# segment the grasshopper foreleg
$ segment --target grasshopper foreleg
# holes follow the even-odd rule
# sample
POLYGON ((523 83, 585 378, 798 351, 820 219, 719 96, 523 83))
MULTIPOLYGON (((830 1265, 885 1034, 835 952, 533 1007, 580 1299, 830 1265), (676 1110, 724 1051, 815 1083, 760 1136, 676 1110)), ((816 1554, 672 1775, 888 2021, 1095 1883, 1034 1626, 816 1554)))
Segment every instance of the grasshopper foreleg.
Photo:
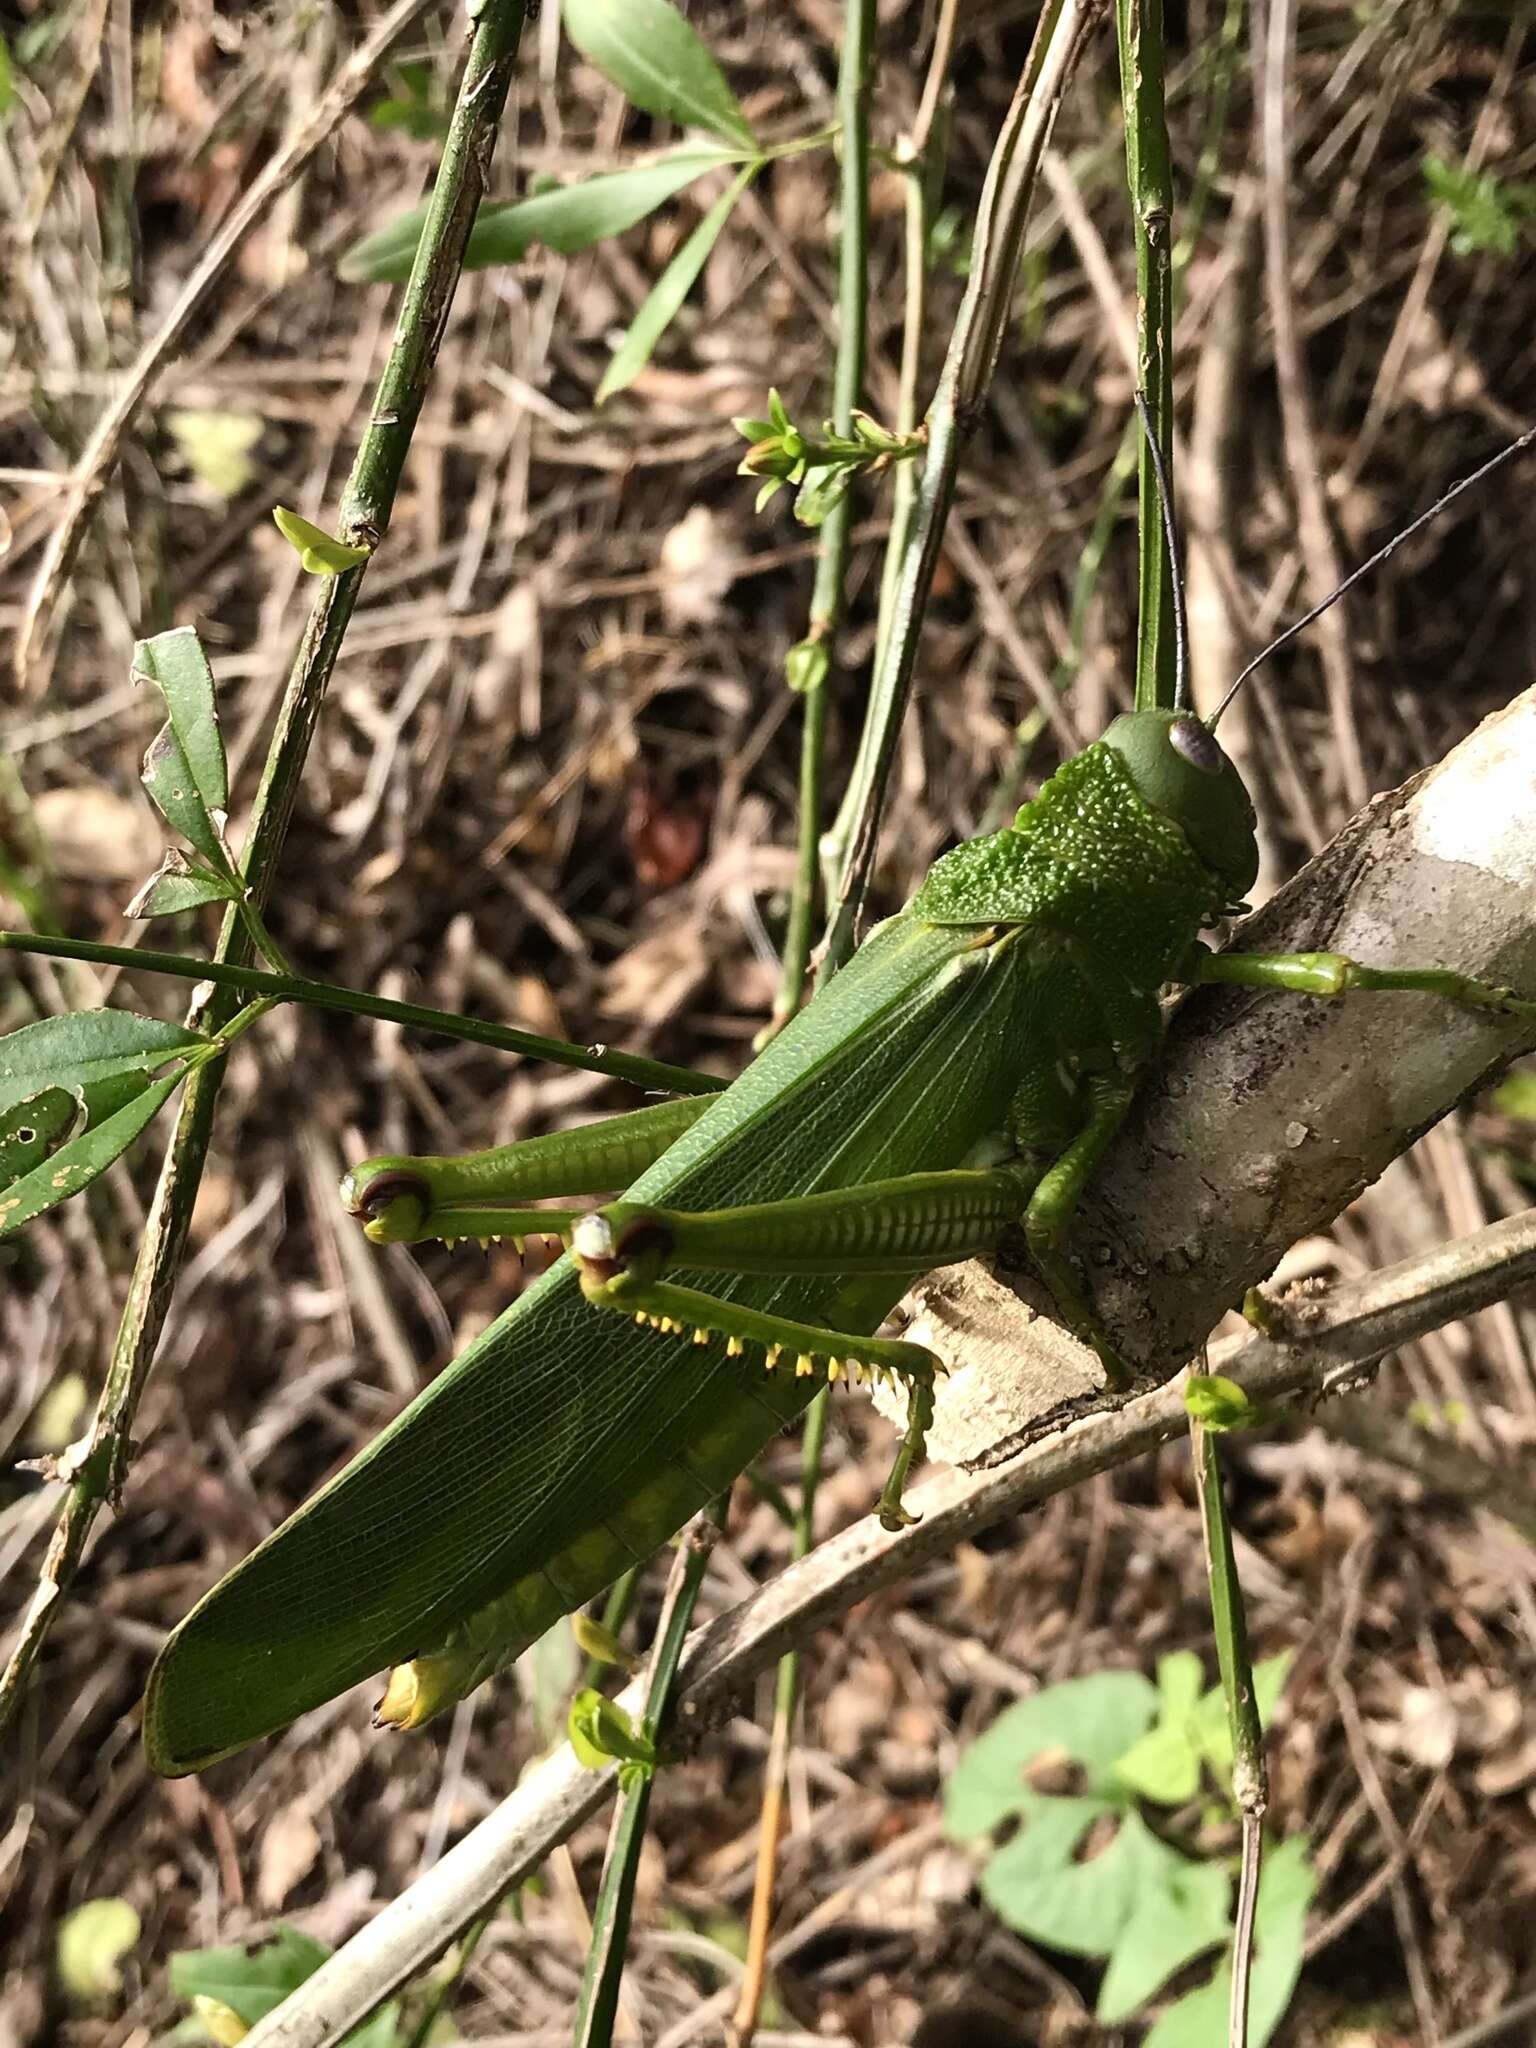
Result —
POLYGON ((1302 952, 1285 954, 1213 953, 1202 949, 1189 960, 1178 979, 1190 985, 1218 983, 1300 993, 1330 1000, 1354 992, 1418 992, 1436 995, 1459 1006, 1536 1019, 1536 1002, 1508 989, 1442 967, 1372 968, 1336 952, 1302 952))
POLYGON ((513 1238, 521 1252, 523 1238, 545 1234, 567 1240, 579 1211, 522 1207, 525 1200, 572 1194, 598 1194, 624 1185, 660 1157, 717 1098, 706 1096, 677 1099, 576 1129, 472 1154, 376 1157, 359 1163, 344 1177, 341 1190, 345 1207, 362 1221, 366 1234, 376 1242, 513 1238))

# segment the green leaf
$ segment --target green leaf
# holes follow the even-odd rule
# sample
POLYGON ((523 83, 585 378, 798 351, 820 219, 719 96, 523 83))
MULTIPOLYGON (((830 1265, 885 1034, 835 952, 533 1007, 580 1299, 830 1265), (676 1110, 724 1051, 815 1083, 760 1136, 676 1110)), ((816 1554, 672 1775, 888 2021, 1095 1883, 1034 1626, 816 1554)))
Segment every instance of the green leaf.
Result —
POLYGON ((584 1613, 576 1613, 570 1617, 569 1637, 586 1658, 633 1673, 639 1668, 642 1660, 624 1647, 615 1634, 596 1619, 584 1613))
POLYGON ((1255 1419, 1255 1410, 1245 1390, 1236 1382, 1222 1375, 1211 1373, 1198 1373, 1191 1376, 1185 1388, 1184 1405, 1187 1413, 1210 1430, 1220 1432, 1242 1429, 1251 1425, 1255 1419))
MULTIPOLYGON (((519 261, 536 242, 569 254, 625 231, 707 171, 740 159, 719 150, 693 149, 542 192, 515 203, 481 207, 468 241, 464 269, 475 269, 519 261)), ((428 210, 423 205, 351 245, 338 264, 338 274, 351 282, 400 281, 408 276, 428 210)))
POLYGON ((0 1195, 0 1240, 56 1205, 80 1193, 134 1142, 181 1081, 183 1075, 175 1073, 148 1084, 114 1113, 78 1134, 0 1195))
POLYGON ((172 848, 165 855, 159 868, 148 879, 125 907, 125 917, 147 918, 183 912, 214 901, 237 901, 242 891, 237 881, 189 863, 178 849, 172 848))
POLYGON ((4 127, 15 105, 16 95, 14 75, 9 47, 5 36, 0 32, 0 128, 4 127))
POLYGON ((687 127, 702 128, 755 153, 759 146, 749 121, 704 42, 670 0, 562 0, 565 29, 575 47, 639 109, 687 127))
POLYGON ((44 1090, 0 1111, 0 1190, 10 1186, 39 1165, 72 1134, 84 1117, 80 1098, 68 1089, 53 1087, 44 1090))
POLYGON ((205 1038, 183 1026, 123 1010, 99 1009, 43 1019, 0 1038, 0 1109, 8 1108, 47 1087, 61 1088, 83 1098, 92 1117, 99 1120, 106 1108, 117 1109, 127 1099, 122 1086, 125 1079, 135 1094, 142 1078, 165 1064, 174 1054, 205 1044, 205 1038))
POLYGON ((807 638, 792 646, 785 658, 786 681, 789 688, 797 694, 809 692, 823 685, 830 668, 830 657, 824 640, 807 638))
POLYGON ((1070 1816, 1055 1816, 1050 1809, 1091 1807, 1093 1802, 1042 1799, 1021 1831, 994 1856, 981 1875, 980 1890, 1005 1923, 1031 1939, 1073 1954, 1102 1958, 1111 1955, 1147 1886, 1166 1885, 1184 1860, 1157 1839, 1133 1810, 1125 1811, 1111 1843, 1086 1861, 1073 1860, 1076 1841, 1064 1853, 1070 1816))
POLYGON ((303 569, 309 574, 334 576, 369 560, 370 549, 341 541, 288 508, 279 506, 273 508, 273 519, 279 530, 299 555, 303 569))
POLYGON ((794 516, 797 522, 812 528, 819 527, 848 494, 855 472, 848 464, 838 462, 808 467, 794 502, 794 516))
POLYGON ((598 404, 629 385, 649 361, 657 343, 677 313, 697 279, 736 202, 756 174, 757 166, 749 165, 741 171, 729 189, 713 205, 662 272, 635 317, 600 382, 595 398, 598 404))
POLYGON ((185 2000, 205 1998, 227 2007, 248 2027, 253 2026, 310 1977, 331 1952, 327 1946, 292 1928, 282 1927, 268 1940, 248 1948, 236 1946, 175 1953, 170 1958, 170 1982, 175 1995, 185 2000))
MULTIPOLYGON (((1307 1914, 1315 1888, 1304 1837, 1297 1837, 1276 1846, 1266 1845, 1256 1913, 1255 1955, 1250 1982, 1248 2048, 1265 2048, 1285 2014, 1301 1971, 1307 1914)), ((1165 2012, 1147 2036, 1142 2048, 1227 2048, 1231 1981, 1230 1961, 1225 1960, 1207 1984, 1185 1995, 1165 2012)))
POLYGON ((209 814, 225 814, 228 809, 227 763, 217 717, 213 674, 195 629, 186 626, 136 643, 133 659, 133 676, 154 682, 164 696, 172 728, 201 801, 209 814))
POLYGON ((1194 1797, 1199 1788, 1201 1753, 1192 1720, 1205 1682, 1201 1660, 1191 1651, 1170 1652, 1160 1660, 1158 1670, 1159 1720, 1113 1766, 1114 1776, 1142 1798, 1175 1807, 1194 1797))
POLYGON ((132 1905, 122 1897, 108 1897, 86 1901, 68 1914, 59 1926, 56 1947, 56 1961, 60 1983, 70 1999, 85 2005, 110 1998, 122 1989, 120 1962, 138 1943, 141 1931, 140 1917, 132 1905))
POLYGON ((1124 2020, 1148 2002, 1164 1983, 1202 1952, 1223 1945, 1230 1937, 1231 1884, 1225 1870, 1176 1857, 1174 1866, 1159 1865, 1137 1897, 1110 1956, 1098 1993, 1096 2016, 1108 2026, 1124 2020))
POLYGON ((187 465, 199 481, 224 499, 233 499, 251 483, 256 469, 249 456, 264 432, 264 420, 255 414, 182 408, 166 413, 166 425, 187 465))
POLYGON ((568 1714, 568 1736, 575 1754, 585 1769, 601 1769, 612 1759, 650 1769, 655 1765, 655 1746, 648 1736, 636 1726, 626 1709, 594 1688, 585 1688, 574 1694, 568 1714))
POLYGON ((1090 1790, 1109 1798, 1117 1795, 1111 1768, 1153 1721, 1159 1698, 1151 1682, 1138 1672, 1102 1672, 1063 1682, 1006 1710, 961 1756, 945 1790, 945 1827, 952 1837, 964 1839, 987 1833, 1026 1807, 1035 1796, 1024 1775, 1029 1765, 1039 1756, 1056 1750, 1086 1769, 1090 1790))
MULTIPOLYGON (((1231 1730, 1224 1695, 1218 1685, 1204 1696, 1194 1712, 1191 1725, 1194 1738, 1207 1761, 1220 1773, 1229 1775, 1233 1762, 1231 1730)), ((1253 1666, 1254 1694, 1261 1724, 1266 1730, 1285 1683, 1292 1659, 1291 1652, 1282 1652, 1253 1666)))

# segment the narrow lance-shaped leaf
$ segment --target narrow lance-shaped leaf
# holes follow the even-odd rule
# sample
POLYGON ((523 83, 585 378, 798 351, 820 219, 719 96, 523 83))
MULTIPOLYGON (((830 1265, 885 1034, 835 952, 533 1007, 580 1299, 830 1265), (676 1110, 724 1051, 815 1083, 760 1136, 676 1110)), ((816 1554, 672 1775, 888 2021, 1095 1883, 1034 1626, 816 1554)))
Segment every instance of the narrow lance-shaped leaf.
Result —
POLYGON ((181 1025, 116 1009, 98 1009, 42 1019, 0 1038, 0 1109, 6 1109, 48 1087, 62 1088, 83 1097, 88 1111, 99 1118, 103 1099, 110 1099, 112 1110, 122 1105, 121 1084, 125 1079, 134 1093, 143 1077, 165 1064, 175 1053, 205 1044, 205 1038, 181 1025))
POLYGON ((226 813, 228 808, 227 763, 216 712, 214 677, 195 629, 188 627, 163 633, 135 644, 133 673, 154 683, 165 698, 172 726, 199 796, 209 813, 226 813))
POLYGON ((120 1110, 70 1140, 0 1195, 0 1240, 56 1205, 80 1193, 132 1144, 183 1079, 179 1072, 149 1083, 120 1110))
POLYGON ((744 112, 706 45, 670 0, 563 0, 564 25, 573 45, 641 110, 688 127, 702 128, 755 152, 758 142, 744 112))
MULTIPOLYGON (((536 242, 568 254, 625 231, 708 170, 740 160, 730 153, 711 149, 686 151, 535 194, 517 203, 482 206, 470 235, 464 267, 472 269, 519 261, 536 242)), ((353 244, 339 261, 338 274, 351 282, 403 281, 409 274, 427 212, 424 204, 353 244)))
POLYGON ((657 343, 677 313, 698 278, 738 199, 756 174, 757 165, 747 165, 728 189, 713 205, 664 270, 646 298, 609 365, 595 395, 598 403, 629 385, 649 361, 657 343))
POLYGON ((222 839, 220 827, 204 802, 191 767, 172 724, 168 721, 154 737, 144 757, 141 778, 146 792, 168 822, 214 869, 229 871, 231 864, 222 839))

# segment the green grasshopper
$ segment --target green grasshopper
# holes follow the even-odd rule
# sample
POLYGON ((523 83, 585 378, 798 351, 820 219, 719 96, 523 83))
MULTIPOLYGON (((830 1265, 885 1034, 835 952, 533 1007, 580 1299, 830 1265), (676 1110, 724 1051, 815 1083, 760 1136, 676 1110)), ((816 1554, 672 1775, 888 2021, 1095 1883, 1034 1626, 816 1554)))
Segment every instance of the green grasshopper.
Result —
POLYGON ((559 1234, 573 1249, 502 1314, 380 1437, 206 1596, 164 1644, 150 1680, 143 1727, 151 1764, 165 1774, 201 1769, 392 1663, 381 1719, 418 1726, 655 1550, 730 1483, 829 1377, 895 1376, 909 1386, 909 1421, 879 1506, 888 1526, 903 1522, 903 1481, 922 1449, 939 1359, 920 1345, 872 1334, 925 1271, 989 1251, 1017 1223, 1064 1321, 1097 1349, 1112 1391, 1130 1382, 1060 1248, 1073 1211, 1158 1052, 1164 989, 1214 981, 1335 998, 1351 990, 1431 992, 1460 1004, 1536 1016, 1536 1004, 1444 968, 1372 969, 1338 954, 1213 954, 1200 935, 1240 908, 1259 866, 1252 801, 1209 723, 1182 708, 1133 710, 1054 774, 1007 829, 963 844, 939 860, 905 908, 872 931, 850 962, 723 1093, 661 1103, 583 1130, 469 1156, 372 1158, 346 1175, 343 1198, 375 1242, 559 1234), (619 1187, 624 1199, 586 1212, 526 1205, 619 1187))

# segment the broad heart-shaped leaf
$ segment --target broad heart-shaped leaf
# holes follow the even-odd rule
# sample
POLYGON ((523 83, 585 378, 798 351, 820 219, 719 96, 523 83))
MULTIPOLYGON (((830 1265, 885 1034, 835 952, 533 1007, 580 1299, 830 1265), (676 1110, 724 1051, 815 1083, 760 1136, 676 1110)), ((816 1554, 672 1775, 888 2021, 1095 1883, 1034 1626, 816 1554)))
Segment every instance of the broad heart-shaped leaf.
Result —
POLYGON ((309 1978, 331 1952, 325 1945, 290 1927, 282 1927, 268 1940, 250 1948, 228 1947, 172 1954, 170 1961, 171 1989, 181 1998, 207 1997, 230 2008, 248 2027, 255 2024, 309 1978))
POLYGON ((237 900, 241 894, 239 884, 232 879, 195 867, 176 848, 168 850, 156 872, 150 876, 126 906, 124 914, 131 918, 147 918, 183 912, 211 902, 237 900))
MULTIPOLYGON (((709 169, 740 160, 735 154, 713 149, 693 149, 540 193, 512 204, 482 205, 471 230, 463 268, 474 269, 519 261, 536 241, 568 254, 628 229, 709 169)), ((353 244, 341 258, 337 274, 350 282, 402 281, 408 276, 428 210, 424 204, 353 244)))
POLYGON ((155 683, 165 698, 171 724, 204 807, 210 812, 228 812, 227 764, 215 706, 215 688, 212 672, 195 630, 189 626, 160 634, 135 644, 132 673, 155 683))
POLYGON ((1109 1957, 1147 1889, 1167 1885, 1184 1860, 1155 1837, 1133 1809, 1122 1814, 1113 1842, 1086 1861, 1075 1861, 1073 1853, 1084 1829, 1075 1813, 1053 1815, 1052 1807, 1080 1808, 1093 1802, 1041 1799, 1018 1834, 993 1857, 980 1877, 981 1892, 1006 1924, 1029 1938, 1070 1953, 1093 1957, 1109 1957))
POLYGON ((677 313, 699 275, 736 202, 755 176, 757 166, 749 165, 742 170, 727 192, 720 196, 666 267, 640 308, 602 378, 595 396, 598 404, 629 385, 649 361, 657 343, 677 313))
POLYGON ((1198 1863, 1174 1856, 1173 1865, 1161 1864, 1139 1890, 1132 1910, 1111 1952, 1099 1992, 1095 2015, 1108 2025, 1124 2020, 1148 2002, 1154 1993, 1190 1960, 1229 1940, 1231 1883, 1227 1873, 1216 1865, 1198 1863))
POLYGON ((80 1099, 68 1089, 54 1087, 42 1091, 0 1111, 0 1191, 8 1187, 41 1164, 53 1151, 70 1137, 85 1117, 80 1099))
MULTIPOLYGON (((1256 1915, 1255 1956, 1250 1980, 1248 2048, 1265 2048, 1288 2008, 1301 1969, 1306 1920, 1315 1885, 1302 1836, 1274 1846, 1266 1844, 1256 1915)), ((1227 2048, 1232 1968, 1225 1960, 1208 1983, 1185 1995, 1164 2013, 1147 2036, 1142 2048, 1227 2048)))
MULTIPOLYGON (((290 1927, 280 1927, 269 1939, 249 1947, 227 1947, 173 1954, 169 1962, 172 1988, 181 1999, 210 2001, 215 2008, 226 2008, 247 2029, 278 2006, 328 1959, 332 1951, 324 1944, 290 1927)), ((395 2048, 399 2040, 399 2004, 392 2001, 345 2037, 341 2048, 395 2048)))
POLYGON ((220 827, 208 810, 174 728, 169 721, 157 733, 146 752, 140 776, 147 794, 168 822, 212 867, 229 871, 231 864, 221 837, 220 827))
POLYGON ((367 562, 370 552, 368 548, 344 542, 286 507, 278 506, 273 509, 274 523, 298 554, 305 573, 317 575, 336 575, 367 562))
POLYGON ((1157 1710, 1158 1694, 1150 1681, 1138 1672, 1102 1672, 1060 1683, 1010 1708, 962 1754, 945 1790, 945 1830, 961 1840, 989 1833, 1008 1817, 1025 1810, 1034 1797, 1025 1777, 1026 1768, 1043 1753, 1060 1751, 1086 1769, 1090 1790, 1102 1795, 1115 1796, 1110 1768, 1149 1726, 1157 1710))
POLYGON ((137 1138, 181 1081, 182 1075, 174 1073, 144 1086, 121 1108, 69 1140, 0 1195, 0 1240, 46 1211, 81 1192, 137 1138))
POLYGON ((1199 1790, 1201 1753, 1193 1718, 1205 1680, 1200 1659, 1191 1651, 1172 1652, 1159 1661, 1158 1674, 1159 1713, 1157 1722, 1113 1764, 1115 1778, 1147 1800, 1171 1806, 1182 1805, 1199 1790))
POLYGON ((63 1088, 83 1098, 89 1113, 96 1120, 116 1109, 142 1084, 142 1078, 166 1063, 175 1053, 206 1043, 200 1035, 180 1025, 122 1010, 100 1009, 46 1018, 0 1038, 0 1109, 8 1108, 47 1087, 63 1088))
POLYGON ((575 47, 641 111, 672 120, 685 127, 703 128, 754 153, 759 145, 752 128, 709 50, 671 0, 562 0, 565 29, 575 47))

